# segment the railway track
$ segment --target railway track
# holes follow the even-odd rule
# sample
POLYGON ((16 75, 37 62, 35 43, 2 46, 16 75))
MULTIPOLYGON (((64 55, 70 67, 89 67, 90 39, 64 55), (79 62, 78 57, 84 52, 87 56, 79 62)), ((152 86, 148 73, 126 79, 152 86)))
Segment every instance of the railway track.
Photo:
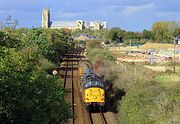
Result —
MULTIPOLYGON (((72 122, 74 124, 75 122, 75 118, 74 114, 75 116, 74 107, 74 73, 73 62, 72 60, 71 71, 71 75, 72 79, 71 83, 72 87, 72 117, 73 115, 72 122)), ((75 54, 72 54, 72 58, 74 55, 75 54)), ((71 59, 74 60, 74 58, 71 59)))
POLYGON ((67 101, 71 101, 72 119, 71 118, 70 123, 74 124, 75 120, 74 111, 74 79, 73 64, 74 64, 73 61, 74 59, 73 58, 74 54, 73 56, 73 51, 69 52, 65 55, 64 62, 65 60, 65 64, 66 62, 64 69, 65 67, 64 72, 64 80, 63 84, 64 82, 64 87, 66 90, 67 95, 66 98, 67 101))
POLYGON ((64 78, 64 89, 66 86, 67 75, 68 65, 68 60, 66 63, 64 78))
POLYGON ((102 112, 98 113, 93 113, 89 112, 89 124, 107 124, 107 122, 103 113, 102 112))
POLYGON ((107 124, 107 122, 104 116, 104 113, 101 112, 93 113, 86 111, 85 107, 83 106, 83 102, 81 97, 81 93, 79 89, 80 88, 79 83, 79 76, 78 67, 79 61, 83 60, 85 58, 80 58, 81 54, 81 51, 70 51, 65 55, 64 62, 63 73, 64 77, 62 78, 64 81, 64 87, 66 90, 66 100, 69 102, 71 102, 72 118, 73 119, 70 119, 68 123, 71 124, 77 124, 81 123, 88 124, 107 124))
POLYGON ((100 113, 103 124, 107 124, 107 122, 103 113, 100 113))

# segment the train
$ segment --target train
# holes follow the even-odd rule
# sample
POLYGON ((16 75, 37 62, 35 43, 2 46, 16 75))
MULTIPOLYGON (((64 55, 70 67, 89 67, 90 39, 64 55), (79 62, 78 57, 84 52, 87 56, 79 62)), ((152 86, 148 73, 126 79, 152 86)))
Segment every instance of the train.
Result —
POLYGON ((103 81, 100 76, 96 75, 93 71, 92 67, 87 66, 85 67, 81 67, 79 68, 80 72, 80 88, 82 96, 83 103, 87 110, 89 110, 93 108, 101 108, 99 109, 104 110, 105 108, 105 85, 103 81))

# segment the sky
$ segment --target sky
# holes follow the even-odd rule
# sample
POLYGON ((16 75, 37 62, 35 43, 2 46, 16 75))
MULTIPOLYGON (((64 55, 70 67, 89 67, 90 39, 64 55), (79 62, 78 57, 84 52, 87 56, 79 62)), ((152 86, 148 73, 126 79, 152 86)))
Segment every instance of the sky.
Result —
POLYGON ((86 21, 92 21, 96 20, 103 21, 107 20, 109 28, 115 27, 119 27, 125 30, 130 31, 142 31, 146 29, 150 30, 154 22, 161 21, 180 21, 180 0, 0 0, 0 22, 4 21, 8 15, 12 15, 12 19, 16 19, 19 23, 18 27, 29 27, 27 28, 36 27, 41 27, 41 14, 43 8, 49 8, 51 12, 51 21, 74 21, 80 19, 86 21))

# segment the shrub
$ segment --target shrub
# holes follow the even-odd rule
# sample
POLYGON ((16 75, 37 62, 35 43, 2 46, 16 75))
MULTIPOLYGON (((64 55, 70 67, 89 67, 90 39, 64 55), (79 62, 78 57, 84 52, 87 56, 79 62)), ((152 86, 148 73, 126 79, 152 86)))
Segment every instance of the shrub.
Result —
POLYGON ((124 124, 140 124, 144 123, 144 124, 148 123, 153 124, 162 124, 175 123, 179 123, 180 121, 180 110, 179 106, 180 98, 180 89, 179 91, 180 86, 178 83, 174 84, 172 88, 171 83, 172 79, 168 80, 167 81, 169 75, 163 75, 165 77, 165 81, 162 75, 157 75, 159 76, 156 76, 155 81, 145 82, 142 81, 135 86, 130 89, 126 94, 126 95, 120 102, 121 105, 119 106, 120 114, 120 119, 121 121, 122 119, 124 124), (169 84, 164 85, 164 81, 169 84))
POLYGON ((70 110, 69 104, 65 102, 65 91, 60 80, 56 77, 47 74, 46 70, 47 71, 55 66, 51 61, 55 63, 59 62, 60 57, 64 54, 67 48, 67 41, 69 36, 67 32, 60 30, 53 30, 49 29, 45 30, 41 29, 26 29, 10 30, 6 30, 0 31, 0 70, 0 100, 0 121, 2 124, 11 123, 36 123, 40 124, 57 123, 66 123, 70 116, 70 110))
POLYGON ((70 113, 69 106, 65 101, 64 96, 65 96, 65 92, 62 85, 62 82, 55 77, 48 75, 44 71, 37 69, 37 65, 38 59, 37 55, 35 51, 27 50, 25 55, 20 51, 11 50, 7 50, 9 51, 3 53, 7 55, 5 57, 1 58, 0 63, 1 64, 0 69, 0 80, 1 84, 0 91, 1 96, 0 112, 1 122, 6 123, 43 123, 41 124, 52 123, 65 122, 70 117, 70 113))

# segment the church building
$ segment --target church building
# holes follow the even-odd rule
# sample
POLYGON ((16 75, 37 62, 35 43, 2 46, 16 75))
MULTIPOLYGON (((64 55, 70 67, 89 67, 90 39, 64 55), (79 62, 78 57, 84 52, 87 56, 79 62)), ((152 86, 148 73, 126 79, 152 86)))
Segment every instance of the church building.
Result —
POLYGON ((102 22, 98 21, 90 22, 84 22, 83 20, 69 21, 57 21, 53 22, 55 21, 52 22, 50 19, 50 12, 46 7, 44 10, 43 8, 42 17, 42 28, 48 28, 57 29, 66 28, 72 30, 81 29, 79 30, 88 29, 86 28, 93 30, 108 29, 108 26, 107 21, 102 22))

